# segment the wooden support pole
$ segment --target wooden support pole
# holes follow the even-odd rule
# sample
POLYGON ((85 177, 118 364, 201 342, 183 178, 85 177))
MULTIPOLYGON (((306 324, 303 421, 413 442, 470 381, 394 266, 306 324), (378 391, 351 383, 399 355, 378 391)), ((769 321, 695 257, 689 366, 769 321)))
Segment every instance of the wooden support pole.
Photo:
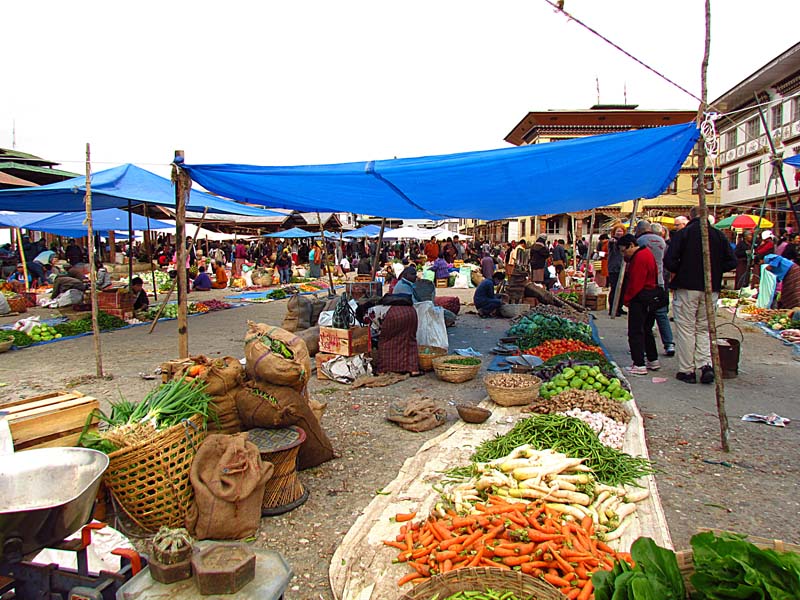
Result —
MULTIPOLYGON (((373 259, 371 274, 372 281, 374 282, 377 270, 377 265, 381 251, 381 250, 385 228, 386 219, 382 218, 380 231, 379 233, 375 257, 373 259)), ((367 238, 365 238, 365 245, 367 245, 367 238)))
MULTIPOLYGON (((722 450, 726 452, 730 450, 728 439, 728 432, 729 426, 725 406, 724 385, 717 342, 716 319, 716 303, 713 296, 709 225, 705 189, 706 151, 704 141, 701 136, 697 147, 698 157, 698 183, 699 211, 704 277, 705 308, 708 325, 708 332, 715 383, 715 392, 717 409, 720 428, 720 438, 722 450)), ((710 0, 705 0, 705 48, 701 70, 701 101, 698 109, 697 120, 698 128, 701 124, 707 105, 707 76, 710 48, 710 0)))
MULTIPOLYGON (((623 259, 618 280, 615 289, 613 306, 611 308, 611 319, 615 319, 621 302, 621 295, 624 282, 624 277, 626 269, 626 263, 623 259)), ((639 199, 635 199, 629 223, 629 233, 635 226, 634 222, 638 211, 639 199)))
POLYGON ((130 282, 133 277, 133 252, 134 234, 132 222, 132 209, 131 200, 128 199, 127 211, 128 213, 128 281, 130 282))
POLYGON ((176 280, 178 293, 178 309, 177 313, 178 325, 178 357, 182 359, 189 357, 188 322, 187 291, 188 287, 188 275, 186 267, 187 250, 185 240, 186 203, 190 184, 186 182, 187 177, 180 167, 184 160, 184 152, 176 149, 174 157, 172 178, 175 184, 176 214, 176 232, 175 236, 176 246, 176 266, 177 276, 176 280))
POLYGON ((592 236, 594 228, 596 209, 593 208, 591 213, 589 229, 589 236, 588 245, 584 267, 584 278, 583 293, 581 305, 585 308, 586 306, 587 286, 588 287, 589 260, 591 256, 592 236))
POLYGON ((103 377, 100 332, 98 316, 99 309, 96 282, 95 255, 94 236, 92 210, 91 181, 91 167, 90 144, 86 143, 86 183, 85 204, 87 228, 87 234, 90 241, 88 249, 91 308, 92 325, 96 368, 96 377, 103 377))
POLYGON ((112 230, 110 230, 108 239, 109 245, 109 260, 113 266, 116 262, 116 252, 115 243, 116 245, 115 232, 112 230))
POLYGON ((27 266, 27 261, 24 249, 24 245, 22 241, 22 236, 20 228, 15 228, 17 236, 19 253, 21 258, 21 262, 23 266, 23 271, 25 290, 28 291, 30 286, 29 285, 29 276, 27 266))
POLYGON ((144 211, 147 222, 146 247, 146 252, 149 258, 151 275, 153 284, 153 288, 154 302, 157 302, 158 298, 158 286, 155 274, 153 246, 151 238, 151 230, 148 204, 144 203, 144 211))

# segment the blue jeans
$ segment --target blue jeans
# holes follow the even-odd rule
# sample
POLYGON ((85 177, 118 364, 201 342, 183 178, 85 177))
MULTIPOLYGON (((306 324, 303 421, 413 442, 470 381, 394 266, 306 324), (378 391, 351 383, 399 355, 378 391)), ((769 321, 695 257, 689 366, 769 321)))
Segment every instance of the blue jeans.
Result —
POLYGON ((668 313, 669 311, 669 305, 656 310, 655 315, 655 320, 658 327, 662 343, 665 347, 674 343, 672 330, 670 325, 668 313))
POLYGON ((285 268, 279 268, 279 275, 281 284, 289 284, 291 281, 291 268, 287 267, 285 268))
POLYGON ((496 299, 490 299, 483 301, 479 307, 476 303, 479 314, 484 315, 489 315, 496 314, 497 311, 502 304, 502 300, 494 298, 496 299))

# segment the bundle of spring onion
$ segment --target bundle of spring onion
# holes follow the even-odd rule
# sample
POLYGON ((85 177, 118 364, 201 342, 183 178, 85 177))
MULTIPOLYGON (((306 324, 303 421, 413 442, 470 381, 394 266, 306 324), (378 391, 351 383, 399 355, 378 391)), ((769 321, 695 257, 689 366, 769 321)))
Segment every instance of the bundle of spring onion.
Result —
POLYGON ((117 402, 112 402, 109 416, 97 409, 90 415, 79 441, 79 445, 109 453, 119 449, 140 443, 152 437, 158 432, 173 426, 198 414, 202 416, 204 423, 210 418, 216 422, 217 418, 211 398, 205 391, 206 384, 202 381, 180 378, 161 385, 150 392, 143 401, 137 404, 122 398, 117 402), (97 432, 88 431, 95 416, 107 426, 104 430, 97 432))

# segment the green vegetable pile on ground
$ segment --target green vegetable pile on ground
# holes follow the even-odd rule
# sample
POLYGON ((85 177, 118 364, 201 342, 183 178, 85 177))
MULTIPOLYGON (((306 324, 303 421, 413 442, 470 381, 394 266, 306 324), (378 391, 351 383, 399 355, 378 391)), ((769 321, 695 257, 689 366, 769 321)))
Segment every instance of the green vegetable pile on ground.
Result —
POLYGON ((270 291, 267 295, 268 298, 277 300, 278 299, 283 299, 287 297, 287 296, 286 292, 282 289, 277 289, 270 291))
MULTIPOLYGON (((632 544, 630 555, 636 566, 632 567, 625 561, 617 561, 611 571, 599 570, 591 574, 595 600, 685 600, 686 594, 683 579, 674 553, 670 550, 659 547, 650 538, 640 537, 632 544)), ((737 596, 737 598, 746 598, 751 596, 737 596)))
MULTIPOLYGON (((54 326, 55 331, 63 336, 73 336, 92 331, 92 320, 91 316, 87 316, 80 319, 59 324, 54 326)), ((118 317, 110 315, 103 311, 98 311, 98 324, 101 331, 105 331, 115 329, 128 325, 124 320, 118 317)))
POLYGON ((599 366, 579 365, 573 367, 566 367, 558 374, 548 381, 542 384, 539 391, 540 397, 547 399, 569 389, 588 390, 594 390, 604 397, 622 402, 630 400, 632 397, 630 393, 622 387, 621 381, 615 377, 609 378, 603 374, 599 366))
POLYGON ((454 364, 468 366, 474 366, 482 364, 479 359, 470 357, 466 357, 464 358, 456 358, 444 360, 442 364, 454 364))
POLYGON ((603 483, 614 486, 629 485, 637 485, 638 478, 654 473, 654 468, 650 461, 641 457, 635 457, 605 445, 588 425, 578 419, 556 414, 547 414, 519 420, 509 432, 504 435, 499 435, 480 444, 471 458, 472 462, 486 462, 507 456, 514 449, 527 444, 538 450, 550 449, 563 453, 572 458, 583 458, 586 466, 592 469, 597 479, 603 483))
POLYGON ((33 343, 33 339, 29 336, 23 332, 19 331, 9 331, 8 333, 13 337, 14 341, 13 345, 16 347, 25 347, 29 346, 33 343))
POLYGON ((523 350, 537 346, 546 341, 557 339, 571 339, 588 343, 593 341, 591 328, 588 324, 576 322, 566 319, 538 314, 529 314, 524 317, 516 324, 511 327, 508 332, 509 335, 518 337, 518 346, 523 350))
POLYGON ((435 593, 429 600, 522 600, 511 591, 493 590, 492 588, 488 588, 483 591, 462 591, 442 598, 440 593, 435 593))

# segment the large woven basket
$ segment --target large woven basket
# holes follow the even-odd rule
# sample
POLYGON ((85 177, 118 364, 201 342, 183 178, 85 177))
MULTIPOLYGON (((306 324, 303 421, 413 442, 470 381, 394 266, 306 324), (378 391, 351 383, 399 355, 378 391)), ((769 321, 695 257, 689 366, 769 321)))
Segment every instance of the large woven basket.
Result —
POLYGON ((520 304, 502 304, 499 309, 499 312, 502 317, 509 318, 514 318, 528 313, 532 309, 532 305, 522 303, 520 304))
POLYGON ((538 377, 532 375, 519 373, 513 374, 517 378, 522 378, 526 385, 513 388, 498 386, 495 382, 504 374, 498 373, 493 373, 487 375, 484 379, 484 383, 488 394, 491 400, 497 404, 503 406, 520 406, 530 404, 538 398, 541 381, 538 377))
POLYGON ((447 349, 432 346, 420 345, 418 348, 419 364, 422 371, 428 372, 433 370, 433 360, 437 357, 447 355, 447 349))
POLYGON ((468 381, 474 378, 480 370, 481 365, 465 365, 453 363, 446 363, 445 361, 453 359, 461 359, 466 358, 459 355, 445 355, 433 359, 432 364, 437 377, 441 380, 454 383, 459 383, 468 381))
POLYGON ((485 592, 488 588, 498 593, 499 598, 506 592, 511 592, 521 600, 564 600, 565 596, 553 586, 535 577, 520 572, 488 567, 458 569, 437 575, 418 585, 402 596, 400 600, 431 600, 436 594, 442 600, 458 592, 467 591, 485 592))
MULTIPOLYGON (((747 535, 747 541, 762 549, 770 549, 779 552, 792 552, 800 554, 800 545, 789 543, 777 540, 747 535)), ((677 562, 687 588, 688 593, 695 591, 690 582, 690 577, 694 573, 693 554, 693 550, 676 551, 677 562)), ((706 528, 699 528, 697 532, 704 532, 711 531, 717 534, 722 533, 722 530, 706 528)))
POLYGON ((110 463, 104 477, 105 484, 124 511, 136 524, 148 531, 156 531, 161 527, 183 527, 187 509, 193 501, 193 491, 189 478, 191 465, 197 449, 207 434, 201 414, 167 429, 151 439, 131 447, 115 451, 109 455, 110 463))

